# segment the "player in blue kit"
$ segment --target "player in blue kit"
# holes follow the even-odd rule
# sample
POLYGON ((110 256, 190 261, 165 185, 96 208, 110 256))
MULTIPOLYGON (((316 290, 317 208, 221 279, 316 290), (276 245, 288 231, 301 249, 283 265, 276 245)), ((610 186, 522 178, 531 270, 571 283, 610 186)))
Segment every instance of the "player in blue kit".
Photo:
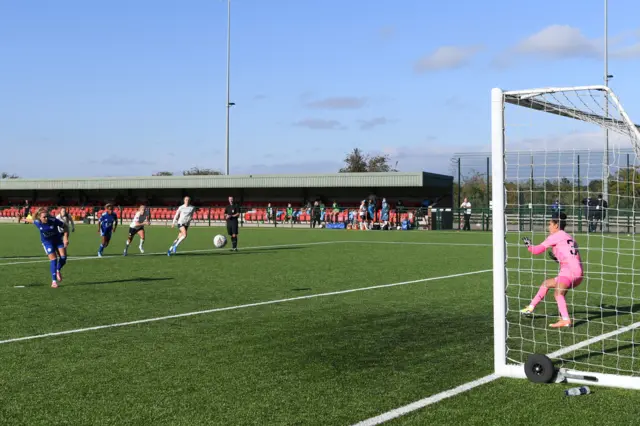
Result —
POLYGON ((35 215, 33 223, 39 230, 42 244, 50 261, 50 270, 52 278, 51 288, 58 288, 58 282, 62 281, 61 270, 66 263, 67 259, 62 230, 65 224, 58 219, 50 216, 45 208, 39 208, 35 215))
POLYGON ((107 204, 105 207, 105 212, 100 216, 98 224, 99 235, 100 234, 102 238, 100 246, 98 252, 98 256, 102 257, 103 250, 108 246, 112 236, 112 233, 116 231, 117 225, 117 215, 114 213, 112 204, 107 204))

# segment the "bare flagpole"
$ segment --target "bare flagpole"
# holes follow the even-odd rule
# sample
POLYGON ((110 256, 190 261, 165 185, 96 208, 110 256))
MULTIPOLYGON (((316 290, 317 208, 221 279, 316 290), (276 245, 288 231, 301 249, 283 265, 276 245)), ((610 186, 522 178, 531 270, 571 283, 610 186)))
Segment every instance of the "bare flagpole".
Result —
POLYGON ((230 70, 231 48, 231 0, 227 0, 227 44, 226 85, 226 126, 225 130, 226 150, 226 158, 225 175, 230 175, 230 149, 229 145, 230 137, 229 135, 230 131, 230 109, 234 104, 230 102, 230 70))
MULTIPOLYGON (((608 69, 608 0, 604 0, 604 83, 606 87, 608 87, 610 77, 608 69)), ((609 129, 605 126, 605 161, 603 175, 603 199, 608 201, 609 197, 609 184, 608 180, 609 176, 609 163, 610 159, 609 146, 609 129)), ((605 117, 609 119, 609 98, 608 93, 605 92, 605 117)))

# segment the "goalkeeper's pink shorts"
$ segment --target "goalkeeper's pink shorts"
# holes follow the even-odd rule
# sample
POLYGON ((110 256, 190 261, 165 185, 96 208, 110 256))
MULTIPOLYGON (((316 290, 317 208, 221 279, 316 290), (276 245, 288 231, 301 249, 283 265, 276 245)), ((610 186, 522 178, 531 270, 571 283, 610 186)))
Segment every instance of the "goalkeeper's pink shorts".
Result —
POLYGON ((575 278, 563 275, 560 275, 555 278, 556 283, 560 284, 564 284, 566 288, 574 288, 578 286, 582 282, 583 278, 584 277, 579 277, 575 278))

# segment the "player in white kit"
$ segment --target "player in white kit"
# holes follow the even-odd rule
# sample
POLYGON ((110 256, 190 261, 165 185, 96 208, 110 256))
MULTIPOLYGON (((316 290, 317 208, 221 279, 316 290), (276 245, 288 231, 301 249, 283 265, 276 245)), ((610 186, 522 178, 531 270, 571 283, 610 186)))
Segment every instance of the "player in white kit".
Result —
POLYGON ((172 227, 173 229, 177 223, 179 231, 178 236, 169 249, 166 255, 176 254, 177 248, 183 240, 187 238, 187 232, 195 210, 194 206, 190 205, 190 197, 184 197, 184 204, 180 206, 177 210, 172 222, 172 227))
POLYGON ((56 218, 63 222, 64 225, 61 231, 63 235, 63 241, 65 249, 67 249, 69 242, 69 238, 70 232, 75 232, 75 225, 73 220, 71 216, 63 206, 60 211, 56 218))
POLYGON ((140 236, 139 249, 140 253, 144 253, 144 248, 145 234, 144 225, 150 225, 149 218, 149 212, 145 205, 141 205, 135 215, 131 222, 129 230, 128 237, 124 251, 123 255, 127 256, 129 247, 133 239, 136 234, 140 236))

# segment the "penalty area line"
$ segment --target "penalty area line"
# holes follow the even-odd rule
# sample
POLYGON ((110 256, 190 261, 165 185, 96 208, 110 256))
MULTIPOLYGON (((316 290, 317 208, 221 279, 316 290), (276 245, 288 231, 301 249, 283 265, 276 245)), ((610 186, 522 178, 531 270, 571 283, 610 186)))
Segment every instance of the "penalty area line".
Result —
POLYGON ((421 279, 366 287, 314 294, 303 296, 259 302, 211 309, 137 320, 62 331, 0 340, 0 345, 5 344, 38 339, 81 333, 91 331, 113 328, 142 324, 207 314, 219 312, 237 310, 261 306, 272 305, 302 300, 332 296, 352 293, 407 285, 426 282, 474 275, 491 272, 491 269, 475 271, 421 279))
POLYGON ((360 422, 352 426, 375 426, 428 406, 458 395, 465 392, 493 381, 500 377, 494 374, 491 374, 478 379, 428 397, 389 411, 379 415, 360 422))

